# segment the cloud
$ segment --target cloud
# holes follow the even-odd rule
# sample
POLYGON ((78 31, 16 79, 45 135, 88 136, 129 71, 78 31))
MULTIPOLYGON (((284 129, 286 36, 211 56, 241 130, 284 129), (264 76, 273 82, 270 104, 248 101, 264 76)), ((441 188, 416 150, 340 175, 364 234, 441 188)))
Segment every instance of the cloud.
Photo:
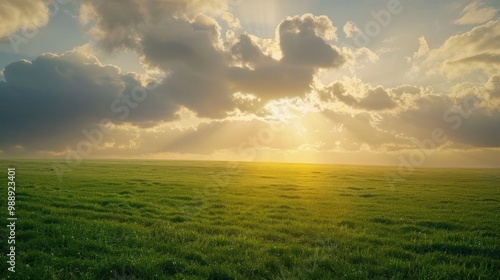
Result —
POLYGON ((262 120, 252 119, 254 120, 242 120, 236 121, 226 120, 200 124, 195 130, 189 133, 185 133, 167 145, 163 145, 162 149, 165 151, 186 153, 187 152, 194 152, 200 154, 211 154, 218 150, 232 150, 236 151, 240 148, 248 149, 253 146, 254 150, 257 146, 275 149, 292 149, 296 148, 302 144, 302 140, 292 125, 286 126, 276 132, 272 132, 270 124, 262 120), (231 137, 224 137, 221 135, 231 135, 231 137), (272 137, 272 141, 266 140, 272 137), (241 144, 246 142, 246 145, 241 144), (235 133, 237 131, 242 133, 235 133))
POLYGON ((363 47, 356 49, 355 55, 356 59, 357 60, 366 61, 373 62, 371 63, 379 61, 380 57, 374 52, 369 49, 370 48, 363 47))
MULTIPOLYGON (((104 49, 111 51, 117 48, 128 47, 136 51, 145 67, 165 73, 165 77, 154 89, 144 90, 147 97, 138 104, 128 99, 143 83, 143 78, 133 73, 123 74, 118 67, 103 65, 84 48, 60 55, 44 54, 31 61, 21 61, 10 64, 3 71, 5 82, 0 83, 0 103, 4 104, 1 112, 3 120, 17 119, 16 123, 4 121, 0 123, 2 130, 9 131, 9 136, 0 140, 0 146, 22 145, 28 150, 55 150, 63 145, 82 138, 82 130, 94 127, 103 119, 108 119, 115 125, 147 128, 176 120, 179 109, 187 108, 199 117, 214 119, 224 119, 239 107, 256 112, 262 108, 255 105, 255 100, 267 101, 287 97, 300 97, 310 92, 314 74, 321 68, 336 68, 343 64, 344 57, 337 48, 328 42, 335 39, 335 29, 327 18, 308 15, 286 19, 277 29, 279 41, 271 42, 283 54, 280 59, 269 53, 258 38, 243 34, 231 45, 224 45, 221 39, 221 28, 214 18, 198 12, 190 18, 165 18, 160 22, 144 27, 133 29, 131 34, 120 33, 125 27, 155 16, 141 10, 132 12, 131 17, 123 17, 114 10, 127 2, 111 1, 106 4, 91 2, 93 17, 102 13, 108 16, 115 15, 113 19, 95 19, 98 32, 119 32, 106 37, 95 37, 104 49), (236 98, 237 94, 253 94, 255 99, 236 98), (317 49, 314 55, 300 57, 304 51, 317 49), (56 136, 58 141, 49 141, 56 136)), ((132 9, 137 2, 132 1, 125 8, 132 9)), ((111 142, 105 145, 113 146, 111 142)))
POLYGON ((360 86, 355 84, 356 81, 347 80, 340 82, 335 82, 326 87, 320 93, 320 97, 325 101, 339 101, 347 106, 365 111, 380 111, 394 109, 397 105, 396 101, 390 96, 387 90, 380 86, 374 88, 367 85, 360 86))
POLYGON ((360 33, 361 31, 354 21, 349 21, 344 25, 343 30, 347 38, 351 38, 360 33))
POLYGON ((316 68, 337 68, 343 65, 346 60, 339 49, 327 42, 336 39, 336 29, 328 17, 324 16, 314 16, 310 14, 306 14, 302 16, 290 17, 280 23, 278 29, 279 43, 283 56, 282 61, 291 64, 316 68))
POLYGON ((237 91, 252 93, 265 100, 302 96, 306 93, 310 92, 313 81, 314 75, 320 69, 335 69, 341 67, 347 60, 347 55, 328 42, 336 39, 336 30, 329 19, 323 16, 317 17, 307 14, 302 16, 290 17, 281 22, 277 30, 277 36, 282 57, 278 60, 271 56, 264 54, 263 49, 250 36, 243 34, 231 49, 233 56, 240 60, 243 64, 248 63, 249 65, 231 67, 229 71, 229 78, 237 91))
POLYGON ((462 11, 460 18, 454 21, 455 24, 462 25, 466 25, 479 24, 484 23, 494 18, 499 10, 491 7, 483 7, 483 3, 480 1, 476 1, 466 6, 462 11))
POLYGON ((389 131, 420 141, 431 138, 432 133, 436 129, 442 130, 449 143, 463 145, 467 147, 500 147, 500 132, 497 128, 500 120, 500 111, 498 107, 489 103, 482 92, 488 89, 489 84, 477 86, 473 85, 466 85, 448 94, 423 93, 425 94, 407 96, 407 105, 394 113, 381 114, 378 124, 380 128, 389 131))
POLYGON ((216 118, 223 118, 237 107, 234 97, 235 93, 252 94, 264 101, 286 97, 302 96, 310 91, 314 75, 320 69, 333 69, 341 67, 347 59, 340 49, 330 43, 336 39, 336 29, 326 16, 314 16, 310 14, 288 18, 282 21, 276 30, 276 40, 269 43, 275 50, 270 54, 262 44, 262 39, 244 33, 230 42, 223 42, 221 35, 221 28, 216 18, 221 17, 228 21, 225 1, 193 1, 171 0, 169 6, 158 0, 114 1, 106 2, 87 0, 83 6, 82 18, 91 18, 95 25, 90 31, 101 47, 108 51, 123 48, 133 48, 147 68, 156 69, 169 74, 159 87, 170 99, 173 104, 186 107, 201 117, 216 118), (129 11, 131 15, 124 17, 120 11, 129 11), (280 57, 274 56, 277 52, 281 53, 280 57), (159 10, 164 12, 160 17, 159 10))
POLYGON ((358 104, 358 107, 369 110, 375 110, 375 111, 392 109, 397 106, 397 104, 382 87, 376 87, 378 88, 368 90, 365 97, 360 100, 358 104))
POLYGON ((427 55, 414 62, 413 67, 418 70, 416 74, 422 71, 429 77, 434 77, 442 74, 451 79, 463 78, 476 71, 482 72, 489 75, 498 73, 500 61, 500 21, 491 21, 487 23, 473 28, 469 31, 456 35, 450 37, 439 47, 430 51, 427 55))
POLYGON ((241 28, 241 24, 238 18, 235 17, 231 12, 227 11, 226 11, 222 13, 221 17, 226 23, 230 29, 237 29, 241 28))
POLYGON ((237 61, 245 63, 250 63, 251 66, 268 62, 268 63, 272 61, 272 58, 264 54, 260 46, 256 43, 256 39, 248 34, 242 34, 235 43, 231 46, 230 51, 237 61))
POLYGON ((485 88, 491 99, 500 99, 500 75, 494 75, 492 76, 491 76, 487 83, 486 82, 485 88))
POLYGON ((196 1, 190 0, 111 0, 107 1, 91 0, 83 0, 81 5, 80 14, 80 18, 81 22, 90 26, 88 31, 97 41, 102 48, 110 52, 116 49, 125 48, 134 48, 139 45, 143 34, 151 27, 160 24, 165 20, 180 19, 192 20, 197 14, 220 15, 227 9, 227 1, 219 0, 196 1))
POLYGON ((221 27, 215 18, 225 17, 226 1, 184 1, 180 0, 162 1, 151 0, 105 1, 84 0, 82 4, 80 18, 90 34, 99 47, 110 52, 125 48, 135 51, 146 69, 166 74, 162 80, 157 80, 154 88, 144 89, 146 78, 133 73, 122 73, 118 67, 101 64, 91 53, 88 47, 82 47, 61 55, 44 54, 31 61, 20 61, 7 65, 2 74, 4 81, 0 81, 0 129, 9 135, 0 139, 0 147, 5 151, 12 151, 13 147, 20 145, 28 151, 61 151, 70 143, 76 143, 82 139, 82 131, 96 128, 101 120, 107 119, 114 128, 111 138, 101 149, 135 147, 140 144, 138 135, 148 130, 176 120, 181 109, 188 109, 200 118, 222 120, 233 114, 237 109, 244 110, 247 114, 262 113, 262 107, 267 101, 288 97, 302 97, 311 92, 315 74, 321 69, 335 69, 345 64, 346 56, 332 43, 336 38, 336 29, 327 17, 307 15, 286 18, 278 27, 275 40, 264 40, 248 34, 243 34, 229 43, 221 40, 221 27), (140 94, 145 97, 139 102, 130 99, 133 94, 140 94), (249 95, 253 98, 240 98, 249 95))
POLYGON ((326 117, 329 122, 324 124, 324 127, 317 129, 317 133, 323 134, 322 137, 317 137, 327 143, 323 149, 328 150, 336 149, 342 151, 360 151, 367 148, 373 151, 384 151, 391 150, 393 146, 398 146, 398 148, 405 147, 412 143, 407 139, 403 139, 398 137, 389 131, 385 131, 379 127, 372 115, 366 112, 362 112, 357 114, 351 114, 343 112, 337 112, 333 110, 326 110, 320 114, 326 117), (333 130, 331 128, 336 126, 340 125, 341 129, 333 130), (325 136, 324 132, 329 132, 325 136))
POLYGON ((168 97, 143 88, 140 77, 132 73, 122 74, 119 68, 107 65, 102 65, 93 57, 85 56, 75 52, 69 52, 62 55, 44 54, 30 62, 25 60, 9 64, 4 70, 5 81, 0 82, 0 130, 7 132, 0 140, 0 146, 21 145, 27 149, 48 149, 55 148, 82 137, 81 130, 96 127, 103 118, 117 124, 129 123, 140 126, 149 126, 153 123, 175 119, 176 106, 169 102, 168 97), (133 97, 138 96, 141 100, 140 104, 133 97))
POLYGON ((303 96, 312 89, 311 86, 315 69, 279 63, 274 61, 268 64, 260 65, 254 69, 235 67, 229 70, 229 78, 234 85, 235 90, 247 93, 251 93, 266 101, 288 97, 292 97, 303 96))
MULTIPOLYGON (((171 126, 166 126, 152 130, 143 130, 139 133, 131 132, 127 135, 117 136, 110 136, 117 143, 127 144, 132 137, 140 145, 122 152, 127 152, 131 155, 169 153, 184 154, 213 155, 220 151, 230 151, 242 159, 251 160, 256 159, 267 150, 285 151, 289 152, 307 147, 313 147, 319 151, 337 150, 346 151, 358 151, 366 147, 370 147, 375 150, 384 150, 395 144, 406 145, 411 145, 411 141, 407 139, 400 139, 387 132, 377 128, 370 114, 365 112, 354 115, 347 113, 328 110, 323 112, 309 112, 299 118, 291 118, 285 123, 280 123, 275 126, 262 119, 239 119, 203 122, 192 128, 182 129, 171 126), (272 129, 279 126, 279 130, 272 129)), ((117 147, 107 149, 104 153, 112 153, 117 147)))
POLYGON ((422 37, 419 37, 419 46, 418 50, 414 53, 413 58, 417 58, 421 57, 425 55, 429 52, 429 47, 427 42, 424 36, 420 36, 422 37))
MULTIPOLYGON (((132 73, 125 74, 115 67, 100 64, 94 57, 73 51, 62 55, 45 54, 32 61, 22 61, 11 64, 4 70, 5 82, 0 82, 0 130, 7 132, 0 140, 0 149, 8 155, 41 151, 48 155, 64 154, 67 147, 74 148, 84 137, 81 131, 94 129, 102 118, 107 118, 112 121, 111 128, 100 147, 95 149, 95 156, 128 156, 133 157, 165 153, 170 154, 213 155, 225 150, 237 154, 239 145, 270 127, 269 122, 261 118, 206 120, 187 127, 176 127, 175 119, 180 107, 197 107, 196 101, 192 104, 177 96, 173 95, 166 85, 175 85, 168 77, 156 88, 147 91, 148 97, 130 110, 128 116, 122 119, 124 110, 113 110, 112 105, 116 100, 121 100, 115 108, 125 106, 124 96, 130 95, 134 88, 141 85, 142 77, 132 73)), ((332 83, 321 92, 323 107, 319 113, 303 107, 305 114, 298 117, 291 117, 281 132, 275 134, 272 141, 259 144, 255 151, 259 156, 267 150, 286 151, 296 150, 369 152, 395 152, 415 148, 416 142, 428 139, 435 128, 442 128, 449 142, 441 148, 446 149, 450 145, 461 145, 469 149, 499 147, 500 135, 497 128, 500 121, 500 110, 487 102, 487 97, 496 100, 498 96, 498 76, 492 76, 485 85, 464 85, 448 94, 435 94, 431 90, 404 84, 394 88, 373 87, 355 78, 332 83), (461 109, 467 96, 475 96, 480 101, 461 118, 461 109), (335 105, 327 104, 343 103, 350 111, 335 105)), ((259 64, 279 62, 258 52, 256 56, 249 55, 247 60, 259 64)), ((252 39, 246 41, 249 53, 255 52, 252 39)), ((204 106, 221 108, 220 104, 208 103, 204 106)), ((235 46, 235 53, 241 53, 241 47, 235 46)), ((249 36, 240 38, 239 42, 248 40, 249 36)), ((203 83, 192 81, 197 85, 203 83)))
MULTIPOLYGON (((157 91, 168 99, 168 102, 177 107, 183 106, 190 109, 201 117, 222 118, 230 111, 235 109, 232 91, 226 77, 226 71, 230 62, 222 47, 222 41, 220 37, 221 28, 216 20, 207 14, 220 15, 226 5, 225 1, 182 1, 131 0, 127 1, 86 1, 82 9, 93 11, 89 18, 96 24, 89 32, 102 48, 108 51, 124 48, 129 48, 135 51, 145 66, 150 69, 155 69, 168 74, 157 91)), ((90 13, 86 11, 82 16, 90 13)))
POLYGON ((220 47, 220 27, 211 17, 198 15, 191 21, 172 21, 159 26, 153 27, 145 34, 141 41, 140 54, 144 63, 149 67, 158 68, 169 75, 157 89, 169 97, 171 102, 180 106, 184 106, 196 113, 201 117, 222 118, 226 116, 227 112, 234 110, 233 91, 227 77, 227 71, 230 59, 220 47))
POLYGON ((475 55, 474 55, 456 60, 446 62, 452 65, 474 65, 478 66, 487 65, 500 65, 500 53, 493 53, 485 52, 475 55))
POLYGON ((435 93, 433 89, 407 85, 403 85, 387 89, 380 86, 374 87, 364 83, 358 79, 346 79, 332 83, 319 92, 319 102, 323 111, 338 118, 345 115, 340 123, 346 131, 351 131, 350 136, 344 135, 342 139, 338 141, 340 146, 358 149, 364 144, 372 149, 400 151, 417 147, 415 143, 419 143, 432 137, 433 130, 440 129, 447 140, 443 143, 436 143, 436 148, 443 149, 449 149, 457 146, 461 149, 484 148, 500 148, 500 132, 497 127, 500 122, 500 98, 499 75, 493 75, 486 83, 482 84, 465 83, 457 86, 447 93, 435 93), (366 135, 384 135, 377 140, 366 138, 356 127, 361 127, 366 131, 366 135), (359 122, 354 123, 348 116, 357 119, 363 119, 370 127, 364 126, 359 122), (350 146, 343 142, 349 142, 356 143, 357 139, 363 139, 357 145, 350 146), (343 104, 346 108, 338 104, 343 104))
POLYGON ((410 85, 401 85, 394 88, 393 87, 392 92, 397 95, 400 96, 406 93, 408 94, 415 95, 420 94, 422 91, 423 90, 419 87, 414 86, 410 85))
POLYGON ((26 29, 37 28, 46 25, 49 19, 49 10, 47 5, 51 0, 19 0, 17 1, 4 1, 0 2, 0 38, 6 37, 22 28, 26 29))
MULTIPOLYGON (((334 76, 338 68, 360 67, 359 62, 375 62, 380 58, 368 48, 349 49, 337 47, 337 29, 328 17, 308 14, 286 18, 277 26, 274 39, 263 39, 248 33, 235 34, 240 26, 237 18, 227 11, 227 1, 159 0, 82 0, 80 18, 86 30, 98 47, 112 53, 124 49, 135 51, 146 70, 165 74, 150 88, 145 90, 147 76, 123 72, 115 66, 101 64, 86 46, 61 55, 44 54, 31 61, 22 60, 6 66, 0 77, 0 130, 6 134, 0 140, 0 150, 7 155, 42 151, 47 154, 59 155, 85 138, 81 131, 94 129, 102 119, 109 119, 107 137, 96 150, 96 156, 118 155, 133 156, 160 154, 212 155, 224 152, 238 153, 238 146, 269 127, 271 118, 277 113, 269 109, 269 104, 286 103, 296 111, 287 117, 284 130, 274 136, 273 141, 259 144, 259 150, 289 152, 293 150, 323 152, 339 151, 376 152, 402 151, 416 147, 414 141, 429 138, 434 128, 442 128, 448 140, 441 148, 458 147, 469 149, 498 147, 500 142, 498 129, 500 93, 499 87, 500 21, 491 21, 449 38, 438 48, 430 50, 424 35, 419 38, 419 49, 411 56, 411 62, 427 75, 441 74, 456 78, 475 71, 488 73, 490 80, 481 84, 462 84, 442 93, 435 93, 432 88, 405 84, 388 87, 368 84, 357 78, 338 80, 324 87, 319 78, 321 74, 334 76), (465 100, 471 96, 480 101, 462 115, 465 100), (134 93, 146 96, 140 103, 130 98, 134 93), (178 121, 183 112, 189 112, 193 119, 178 121), (228 26, 228 36, 220 35, 228 26)), ((353 22, 347 22, 342 29, 349 39, 360 30, 353 22)))
POLYGON ((232 84, 235 91, 254 94, 259 98, 265 101, 287 97, 301 96, 310 91, 314 73, 316 71, 314 68, 297 65, 292 65, 272 57, 272 55, 264 53, 264 46, 259 42, 257 37, 246 34, 242 34, 231 47, 230 51, 234 59, 234 65, 228 69, 228 79, 232 84))

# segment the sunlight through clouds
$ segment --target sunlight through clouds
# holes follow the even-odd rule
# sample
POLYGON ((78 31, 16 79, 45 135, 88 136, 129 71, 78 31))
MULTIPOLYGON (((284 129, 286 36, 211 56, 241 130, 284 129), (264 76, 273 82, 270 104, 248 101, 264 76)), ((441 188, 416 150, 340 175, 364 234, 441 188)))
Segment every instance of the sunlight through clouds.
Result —
MULTIPOLYGON (((82 40, 65 52, 50 52, 50 43, 44 36, 24 43, 39 52, 31 58, 17 53, 9 44, 2 46, 2 70, 0 78, 0 120, 0 129, 10 132, 0 139, 0 148, 4 155, 44 155, 56 157, 85 146, 93 147, 87 157, 183 157, 241 158, 236 151, 242 145, 259 159, 286 161, 298 160, 323 162, 354 161, 391 162, 397 153, 411 153, 437 129, 441 129, 447 140, 436 144, 437 154, 464 155, 497 148, 500 141, 497 125, 500 118, 498 80, 500 29, 497 4, 487 1, 477 1, 470 3, 440 4, 428 1, 414 2, 371 2, 362 7, 357 3, 342 3, 338 1, 269 1, 113 0, 107 1, 86 0, 59 8, 74 16, 62 19, 51 16, 48 2, 23 1, 15 5, 0 4, 17 18, 3 17, 5 23, 0 31, 5 40, 21 28, 45 27, 44 32, 54 32, 54 25, 73 20, 80 26, 82 40), (37 21, 27 25, 24 19, 38 13, 37 21), (282 130, 269 132, 279 126, 282 130), (438 18, 440 8, 444 14, 438 18)), ((447 164, 446 155, 432 164, 447 164)))

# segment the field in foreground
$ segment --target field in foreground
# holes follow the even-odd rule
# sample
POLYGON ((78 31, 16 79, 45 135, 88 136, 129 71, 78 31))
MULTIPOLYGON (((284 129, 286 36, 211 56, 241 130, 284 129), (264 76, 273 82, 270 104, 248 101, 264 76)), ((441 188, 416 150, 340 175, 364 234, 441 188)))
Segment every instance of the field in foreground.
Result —
POLYGON ((6 192, 1 196, 3 225, 0 240, 2 251, 0 274, 5 279, 110 279, 500 279, 500 169, 418 169, 393 185, 388 185, 384 174, 395 169, 383 167, 290 164, 153 161, 86 161, 58 179, 50 161, 2 160, 0 183, 7 187, 7 166, 16 167, 16 217, 16 274, 7 271, 6 192))

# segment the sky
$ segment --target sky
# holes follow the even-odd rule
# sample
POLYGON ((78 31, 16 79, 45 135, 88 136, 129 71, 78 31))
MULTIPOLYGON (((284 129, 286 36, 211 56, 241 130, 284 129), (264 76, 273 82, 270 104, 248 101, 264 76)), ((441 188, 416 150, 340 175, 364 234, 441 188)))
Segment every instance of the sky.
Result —
POLYGON ((67 161, 97 158, 117 158, 298 162, 374 165, 472 167, 500 167, 500 2, 492 0, 468 1, 384 0, 343 1, 329 0, 53 0, 6 0, 0 3, 0 157, 61 158, 67 161))

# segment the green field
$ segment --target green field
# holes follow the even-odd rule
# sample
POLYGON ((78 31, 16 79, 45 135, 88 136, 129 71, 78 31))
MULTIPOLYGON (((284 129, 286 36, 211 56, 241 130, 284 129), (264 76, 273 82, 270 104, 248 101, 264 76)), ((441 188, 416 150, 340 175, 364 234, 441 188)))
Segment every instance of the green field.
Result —
POLYGON ((393 186, 388 186, 384 173, 395 168, 355 166, 259 163, 191 162, 177 161, 85 161, 58 179, 49 161, 3 159, 1 165, 1 181, 4 191, 1 197, 3 222, 1 235, 2 263, 0 270, 3 279, 93 279, 500 279, 500 169, 418 169, 393 186), (7 272, 7 166, 16 167, 16 273, 7 272))

